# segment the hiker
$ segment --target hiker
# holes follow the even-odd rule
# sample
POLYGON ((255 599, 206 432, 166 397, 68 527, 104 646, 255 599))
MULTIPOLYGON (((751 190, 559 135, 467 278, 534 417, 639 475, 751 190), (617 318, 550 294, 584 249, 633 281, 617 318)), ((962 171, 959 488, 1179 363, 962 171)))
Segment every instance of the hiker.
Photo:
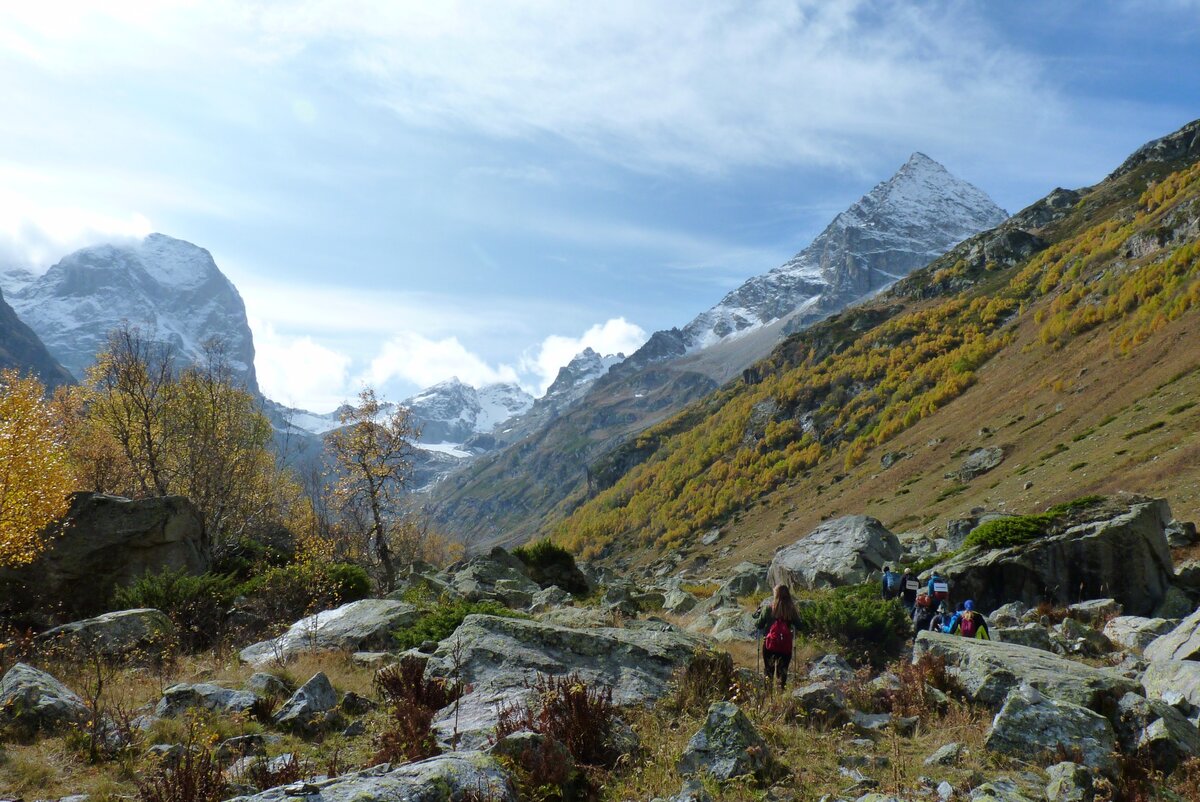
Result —
POLYGON ((910 617, 913 613, 920 586, 917 576, 912 573, 911 569, 906 568, 901 579, 901 602, 910 617))
POLYGON ((902 579, 901 575, 892 570, 890 565, 883 566, 882 585, 882 599, 887 600, 897 598, 900 594, 903 588, 902 579))
POLYGON ((930 631, 949 633, 951 630, 952 622, 954 618, 951 614, 948 606, 945 602, 941 602, 938 606, 936 615, 933 616, 929 626, 930 631))
POLYGON ((965 606, 963 602, 958 603, 952 616, 948 616, 942 631, 946 634, 950 634, 954 633, 965 606))
POLYGON ((781 690, 785 687, 794 645, 793 630, 798 629, 800 624, 799 616, 789 589, 786 585, 780 584, 775 587, 772 601, 760 611, 756 623, 757 630, 763 634, 762 655, 765 673, 769 683, 776 678, 781 690))
POLYGON ((973 600, 967 600, 963 605, 963 610, 955 624, 951 634, 958 634, 965 637, 990 640, 990 635, 986 621, 982 615, 974 610, 973 600))
POLYGON ((927 584, 927 592, 935 604, 939 602, 949 600, 949 584, 936 570, 931 576, 927 584))
POLYGON ((920 592, 916 598, 912 617, 913 629, 917 632, 929 629, 932 620, 934 616, 934 606, 932 601, 928 594, 920 592))

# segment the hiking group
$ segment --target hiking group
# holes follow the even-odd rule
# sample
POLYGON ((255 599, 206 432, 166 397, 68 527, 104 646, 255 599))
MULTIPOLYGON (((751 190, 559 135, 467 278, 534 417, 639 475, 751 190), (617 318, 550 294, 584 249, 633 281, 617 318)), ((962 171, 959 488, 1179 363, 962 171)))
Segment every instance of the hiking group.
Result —
MULTIPOLYGON (((884 600, 898 600, 909 615, 915 632, 927 630, 967 637, 991 640, 986 621, 969 599, 959 603, 954 611, 950 611, 950 588, 948 582, 935 571, 923 587, 917 576, 907 569, 901 574, 894 571, 890 565, 884 567, 882 579, 882 596, 884 600)), ((775 587, 769 604, 763 606, 756 618, 756 629, 761 639, 761 654, 764 670, 769 682, 777 682, 781 689, 785 687, 794 647, 794 633, 800 629, 800 617, 789 588, 781 583, 775 587)))
POLYGON ((898 599, 909 615, 915 631, 927 630, 976 638, 990 640, 990 633, 984 616, 974 609, 974 602, 970 599, 960 602, 952 612, 950 608, 950 589, 948 581, 935 571, 923 587, 917 576, 907 569, 901 574, 894 571, 891 566, 885 566, 882 579, 882 595, 885 600, 898 599))

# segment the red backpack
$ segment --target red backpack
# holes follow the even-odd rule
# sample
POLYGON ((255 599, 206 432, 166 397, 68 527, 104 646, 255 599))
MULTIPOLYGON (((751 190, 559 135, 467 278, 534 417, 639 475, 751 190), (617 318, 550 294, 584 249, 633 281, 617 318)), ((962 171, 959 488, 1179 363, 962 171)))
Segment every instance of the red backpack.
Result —
POLYGON ((769 628, 764 640, 764 647, 766 651, 782 654, 791 654, 793 646, 793 634, 788 622, 781 619, 775 619, 769 628))
POLYGON ((975 637, 979 627, 979 623, 978 614, 973 611, 965 611, 960 619, 960 632, 962 636, 970 638, 975 637))

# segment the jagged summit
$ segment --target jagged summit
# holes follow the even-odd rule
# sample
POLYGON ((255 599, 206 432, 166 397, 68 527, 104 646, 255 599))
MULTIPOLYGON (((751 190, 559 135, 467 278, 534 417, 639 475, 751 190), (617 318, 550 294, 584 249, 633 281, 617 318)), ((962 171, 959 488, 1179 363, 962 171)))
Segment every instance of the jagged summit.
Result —
POLYGON ((162 234, 152 234, 139 242, 98 245, 78 250, 58 262, 37 278, 21 271, 10 271, 0 276, 10 293, 12 306, 59 361, 79 379, 106 345, 109 332, 126 321, 142 330, 149 338, 171 344, 182 361, 199 361, 205 343, 214 338, 223 342, 233 371, 255 394, 258 390, 254 367, 254 346, 242 298, 205 249, 162 234))
POLYGON ((607 372, 609 368, 623 360, 626 356, 621 353, 602 356, 589 346, 573 357, 567 365, 561 368, 553 383, 549 386, 544 396, 545 399, 558 399, 579 394, 589 385, 607 372))
POLYGON ((533 405, 533 398, 515 383, 496 383, 477 388, 463 382, 456 376, 425 389, 401 403, 411 411, 415 425, 421 430, 420 441, 424 443, 463 443, 476 434, 489 432, 499 424, 528 410, 533 405))
POLYGON ((791 329, 814 321, 876 291, 934 259, 965 238, 1002 222, 1008 216, 983 191, 950 173, 943 165, 917 151, 891 176, 838 215, 811 244, 786 263, 762 275, 753 277, 684 327, 678 337, 660 336, 653 347, 671 357, 695 351, 788 317, 791 329))

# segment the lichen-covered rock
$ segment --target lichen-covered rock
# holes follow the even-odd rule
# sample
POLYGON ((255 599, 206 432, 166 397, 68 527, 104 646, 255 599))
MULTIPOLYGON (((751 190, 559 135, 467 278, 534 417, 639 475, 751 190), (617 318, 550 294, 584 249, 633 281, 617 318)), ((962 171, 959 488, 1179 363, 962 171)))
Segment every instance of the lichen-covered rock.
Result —
POLYGON ((241 661, 254 665, 260 665, 273 661, 285 661, 305 652, 336 651, 352 652, 374 649, 386 649, 394 644, 393 634, 396 630, 411 625, 421 615, 415 606, 406 602, 384 599, 365 599, 346 604, 302 619, 294 624, 281 636, 246 647, 240 654, 241 661))
POLYGON ((483 799, 489 802, 518 802, 519 797, 511 779, 494 758, 479 752, 456 752, 394 767, 384 764, 371 769, 330 779, 310 782, 312 794, 297 796, 286 785, 249 796, 236 797, 228 802, 289 802, 294 799, 318 799, 322 802, 462 802, 469 799, 483 799))
POLYGON ((1079 705, 1049 699, 1033 688, 1024 686, 1009 695, 993 722, 984 744, 985 748, 994 752, 1019 757, 1024 760, 1051 759, 1060 751, 1077 751, 1088 765, 1110 767, 1117 740, 1112 726, 1107 718, 1079 705))
POLYGON ((663 607, 663 611, 676 615, 685 615, 693 610, 700 601, 694 595, 677 587, 669 590, 665 596, 663 607))
POLYGON ((274 717, 274 724, 281 728, 305 734, 318 731, 324 727, 327 713, 334 710, 338 704, 337 693, 324 672, 318 672, 291 696, 281 707, 274 717))
POLYGON ((1121 615, 1123 611, 1122 605, 1114 599, 1105 598, 1085 601, 1074 604, 1068 606, 1068 611, 1073 619, 1090 624, 1098 623, 1107 619, 1121 615))
POLYGON ((248 713, 256 703, 258 697, 250 691, 229 689, 210 683, 178 684, 167 688, 155 709, 155 716, 162 718, 175 717, 191 709, 196 708, 218 713, 248 713))
POLYGON ((1010 691, 1026 682, 1054 700, 1099 709, 1106 698, 1118 698, 1126 692, 1140 692, 1140 684, 1111 670, 1095 668, 1040 650, 1014 644, 981 640, 921 631, 914 642, 914 661, 926 654, 939 655, 945 659, 950 673, 960 681, 971 700, 994 708, 1003 704, 1010 691))
POLYGON ((965 747, 960 743, 956 742, 952 742, 944 745, 938 749, 924 760, 924 765, 929 766, 947 766, 956 764, 960 761, 965 751, 965 747))
POLYGON ((1092 798, 1092 775, 1085 767, 1073 762, 1065 761, 1047 768, 1047 773, 1049 781, 1046 788, 1046 802, 1083 802, 1092 798))
POLYGON ((697 649, 710 642, 661 622, 648 627, 574 629, 537 621, 471 614, 449 638, 441 642, 427 664, 426 675, 460 681, 471 689, 457 704, 442 711, 434 722, 440 738, 448 741, 457 723, 461 743, 471 747, 485 743, 496 722, 498 706, 529 698, 529 685, 539 673, 557 676, 577 673, 589 685, 612 688, 617 705, 643 704, 661 697, 674 670, 690 661, 697 649))
POLYGON ((988 447, 974 450, 967 455, 956 474, 957 478, 963 482, 967 482, 996 468, 1003 462, 1005 456, 1002 447, 988 447))
POLYGON ((856 672, 845 659, 836 654, 828 654, 815 661, 806 674, 810 679, 840 683, 848 682, 854 678, 856 672))
POLYGON ((722 584, 722 588, 735 598, 740 598, 769 591, 771 587, 768 577, 768 567, 749 562, 741 562, 732 568, 729 576, 722 584))
POLYGON ((1068 617, 1059 624, 1056 629, 1068 653, 1089 657, 1096 657, 1112 651, 1112 644, 1103 633, 1068 617))
POLYGON ((746 716, 732 702, 717 702, 710 706, 705 724, 692 737, 676 765, 679 773, 686 776, 705 773, 719 780, 728 780, 736 777, 751 776, 760 782, 767 782, 781 773, 782 769, 772 755, 768 746, 746 716))
POLYGON ((1141 678, 1147 698, 1161 700, 1174 705, 1177 699, 1181 699, 1191 706, 1200 708, 1200 662, 1189 661, 1163 660, 1150 662, 1141 678))
POLYGON ((16 663, 0 679, 0 725, 12 726, 27 732, 51 732, 86 722, 91 718, 89 710, 81 698, 51 675, 24 663, 16 663))
POLYGON ((1109 620, 1105 625, 1103 631, 1106 637, 1114 644, 1129 651, 1140 653, 1157 638, 1171 631, 1174 627, 1171 621, 1161 618, 1150 618, 1135 616, 1118 616, 1109 620))
POLYGON ((1196 610, 1196 605, 1191 596, 1179 587, 1172 584, 1167 590, 1163 598, 1153 611, 1153 617, 1177 620, 1184 618, 1196 610))
POLYGON ((1044 627, 1035 623, 1017 626, 989 628, 990 633, 994 641, 1014 644, 1050 652, 1056 651, 1049 631, 1044 627))
POLYGON ((1143 653, 1149 661, 1172 660, 1200 660, 1200 608, 1189 615, 1169 632, 1157 638, 1144 648, 1143 653))
POLYGON ((987 617, 994 627, 1013 627, 1018 625, 1022 622, 1022 618, 1030 609, 1020 601, 1013 601, 998 607, 987 617))
POLYGON ((114 661, 155 662, 175 646, 176 630, 169 618, 159 610, 142 608, 113 612, 56 627, 41 634, 36 640, 42 649, 75 655, 93 655, 114 661))
POLYGON ((799 541, 776 552, 769 567, 768 577, 771 585, 786 584, 793 588, 821 588, 855 584, 865 581, 885 565, 895 563, 903 555, 899 539, 874 518, 858 515, 826 521, 799 541))
POLYGON ((259 696, 266 697, 284 698, 290 695, 291 691, 286 683, 281 679, 273 674, 262 672, 256 672, 249 677, 243 686, 245 690, 252 692, 259 696))
POLYGON ((1200 732, 1180 711, 1163 701, 1147 699, 1136 694, 1128 693, 1118 701, 1115 712, 1110 718, 1115 725, 1117 734, 1123 750, 1128 754, 1136 753, 1148 756, 1157 770, 1169 775, 1183 761, 1200 754, 1200 732))
POLYGON ((841 724, 848 719, 849 712, 844 693, 832 684, 827 682, 814 682, 796 689, 791 693, 797 708, 802 711, 806 722, 824 726, 841 724))
POLYGON ((527 606, 533 594, 542 588, 527 575, 525 567, 519 560, 500 549, 494 549, 491 553, 474 557, 452 571, 448 570, 450 587, 469 601, 493 600, 511 606, 527 606))

